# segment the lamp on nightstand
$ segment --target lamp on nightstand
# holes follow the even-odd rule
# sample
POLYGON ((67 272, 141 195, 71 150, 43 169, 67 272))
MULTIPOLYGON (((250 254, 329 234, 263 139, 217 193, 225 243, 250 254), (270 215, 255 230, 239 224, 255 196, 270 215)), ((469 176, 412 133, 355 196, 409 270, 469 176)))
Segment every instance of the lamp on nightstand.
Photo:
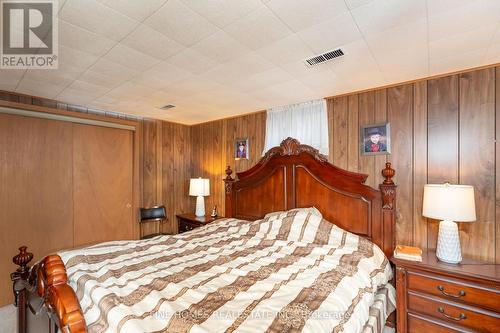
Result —
POLYGON ((462 261, 460 242, 457 224, 454 222, 472 222, 476 220, 474 192, 473 186, 465 185, 453 185, 447 183, 443 184, 428 184, 424 187, 423 210, 423 216, 434 219, 440 220, 436 256, 443 262, 456 264, 462 261))
POLYGON ((195 178, 190 180, 190 184, 189 195, 197 197, 195 215, 199 217, 205 216, 205 209, 204 196, 208 196, 210 187, 209 184, 209 179, 204 179, 200 178, 195 178))

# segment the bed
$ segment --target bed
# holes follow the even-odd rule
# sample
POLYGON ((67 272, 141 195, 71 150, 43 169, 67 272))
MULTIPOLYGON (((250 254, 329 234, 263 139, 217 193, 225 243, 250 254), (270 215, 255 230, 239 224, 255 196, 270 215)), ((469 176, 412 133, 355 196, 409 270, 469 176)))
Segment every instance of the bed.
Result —
POLYGON ((387 258, 394 248, 393 234, 396 187, 392 180, 395 172, 388 163, 383 171, 384 181, 377 190, 365 185, 366 175, 349 172, 333 166, 315 149, 288 137, 280 146, 269 150, 257 164, 234 179, 230 167, 225 174, 226 218, 186 233, 137 241, 116 241, 61 252, 46 257, 32 267, 27 266, 33 257, 24 246, 13 260, 20 268, 12 275, 19 316, 19 332, 26 332, 31 312, 44 312, 50 317, 49 329, 58 328, 64 332, 375 332, 381 332, 387 317, 394 308, 394 289, 391 284, 392 270, 387 258))

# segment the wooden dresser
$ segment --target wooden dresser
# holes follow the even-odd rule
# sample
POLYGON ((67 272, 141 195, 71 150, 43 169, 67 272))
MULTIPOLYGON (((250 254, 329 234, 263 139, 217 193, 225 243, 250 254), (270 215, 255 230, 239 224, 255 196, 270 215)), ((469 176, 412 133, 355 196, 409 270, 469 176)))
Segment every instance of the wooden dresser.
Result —
POLYGON ((192 230, 198 227, 205 225, 223 217, 219 216, 214 218, 208 215, 207 216, 197 217, 195 214, 189 213, 183 214, 176 215, 178 222, 178 232, 181 233, 192 230))
POLYGON ((500 332, 500 265, 488 264, 466 259, 459 265, 446 264, 438 261, 434 252, 424 253, 422 262, 414 262, 392 258, 391 260, 396 266, 397 312, 397 332, 433 333, 448 332, 500 332))

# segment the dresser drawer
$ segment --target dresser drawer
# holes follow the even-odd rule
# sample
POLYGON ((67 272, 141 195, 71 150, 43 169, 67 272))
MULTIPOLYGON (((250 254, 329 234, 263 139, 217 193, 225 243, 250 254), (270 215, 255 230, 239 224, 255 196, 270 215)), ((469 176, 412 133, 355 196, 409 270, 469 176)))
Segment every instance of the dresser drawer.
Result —
POLYGON ((465 306, 458 303, 441 300, 440 298, 408 292, 408 310, 414 312, 422 314, 436 318, 444 322, 448 322, 472 329, 478 332, 491 332, 498 331, 500 323, 500 316, 496 313, 479 309, 469 306, 465 306))
POLYGON ((464 333, 471 333, 475 331, 462 327, 456 326, 452 324, 443 323, 437 320, 433 320, 432 318, 428 318, 410 313, 409 312, 407 321, 408 325, 408 333, 455 333, 459 332, 464 333))
POLYGON ((496 311, 498 311, 500 300, 500 290, 484 288, 478 285, 472 284, 468 284, 444 278, 436 277, 419 273, 410 272, 408 274, 408 289, 418 291, 437 296, 450 300, 458 302, 463 302, 496 311))

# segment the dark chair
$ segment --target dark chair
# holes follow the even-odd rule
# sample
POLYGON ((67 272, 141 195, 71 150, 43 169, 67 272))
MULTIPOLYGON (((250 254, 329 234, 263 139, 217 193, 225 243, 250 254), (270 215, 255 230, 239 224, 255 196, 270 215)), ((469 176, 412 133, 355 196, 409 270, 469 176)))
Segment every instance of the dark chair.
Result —
POLYGON ((165 234, 161 232, 161 228, 162 224, 166 221, 166 211, 165 206, 157 206, 149 208, 140 208, 140 238, 143 239, 154 237, 160 235, 165 234), (156 223, 156 232, 154 233, 143 235, 143 226, 147 223, 152 223, 152 222, 156 223))

